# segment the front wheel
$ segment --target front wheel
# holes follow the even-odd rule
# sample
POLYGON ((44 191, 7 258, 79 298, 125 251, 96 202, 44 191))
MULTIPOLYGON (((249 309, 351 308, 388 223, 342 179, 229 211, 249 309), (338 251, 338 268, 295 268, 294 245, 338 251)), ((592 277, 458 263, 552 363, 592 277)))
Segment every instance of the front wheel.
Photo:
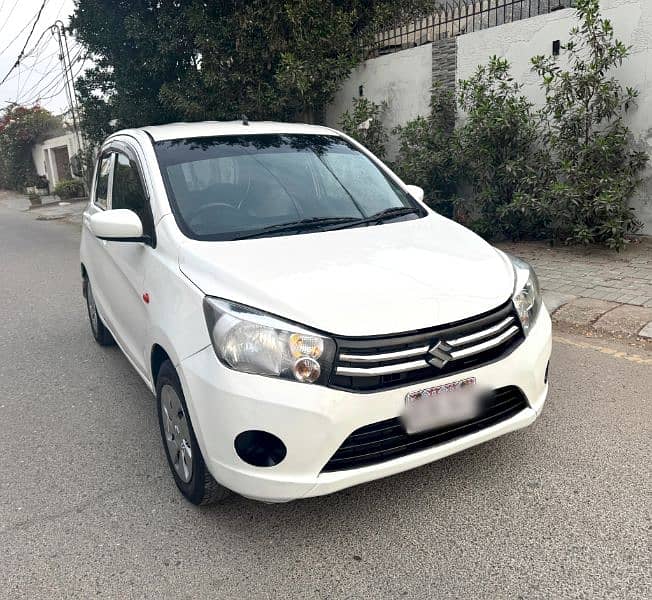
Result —
POLYGON ((87 309, 92 332, 93 336, 99 345, 106 346, 110 346, 116 344, 111 334, 104 324, 98 312, 89 279, 86 276, 83 281, 83 292, 86 299, 87 309))
POLYGON ((207 468, 196 439, 178 376, 169 359, 161 367, 157 378, 156 389, 160 431, 164 448, 169 466, 177 486, 186 499, 196 505, 206 505, 220 501, 229 495, 229 491, 214 480, 207 468))

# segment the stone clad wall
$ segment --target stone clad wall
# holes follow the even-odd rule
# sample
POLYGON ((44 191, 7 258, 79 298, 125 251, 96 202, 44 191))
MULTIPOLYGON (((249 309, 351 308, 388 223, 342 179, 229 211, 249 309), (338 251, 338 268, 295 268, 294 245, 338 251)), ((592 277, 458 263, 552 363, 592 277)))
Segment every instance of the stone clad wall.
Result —
POLYGON ((453 90, 455 89, 457 78, 457 38, 448 38, 432 43, 432 84, 438 84, 445 88, 453 90))

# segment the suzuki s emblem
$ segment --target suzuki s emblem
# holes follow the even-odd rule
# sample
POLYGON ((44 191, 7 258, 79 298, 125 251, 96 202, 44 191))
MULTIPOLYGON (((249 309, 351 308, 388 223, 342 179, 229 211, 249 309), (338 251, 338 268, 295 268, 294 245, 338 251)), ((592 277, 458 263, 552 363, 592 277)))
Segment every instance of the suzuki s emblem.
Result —
POLYGON ((431 358, 428 359, 429 364, 437 368, 441 369, 453 358, 450 354, 450 347, 443 341, 439 340, 429 351, 431 358))

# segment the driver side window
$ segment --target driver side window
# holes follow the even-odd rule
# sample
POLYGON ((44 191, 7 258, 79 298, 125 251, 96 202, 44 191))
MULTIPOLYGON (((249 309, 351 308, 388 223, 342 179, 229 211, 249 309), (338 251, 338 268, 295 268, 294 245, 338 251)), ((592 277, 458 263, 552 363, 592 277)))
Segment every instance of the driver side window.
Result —
POLYGON ((153 237, 153 221, 147 196, 136 163, 124 154, 116 153, 111 202, 111 209, 128 209, 136 213, 142 222, 144 235, 153 237))

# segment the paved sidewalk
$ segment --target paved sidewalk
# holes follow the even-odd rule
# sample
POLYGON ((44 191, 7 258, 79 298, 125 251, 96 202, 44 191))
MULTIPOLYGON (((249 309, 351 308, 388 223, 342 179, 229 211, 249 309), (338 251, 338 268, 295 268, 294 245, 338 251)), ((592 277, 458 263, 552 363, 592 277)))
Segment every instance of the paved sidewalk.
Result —
POLYGON ((552 247, 545 243, 537 242, 503 243, 498 247, 530 262, 538 274, 546 303, 557 324, 598 334, 609 334, 622 337, 652 340, 652 238, 641 238, 620 253, 600 248, 583 248, 563 246, 552 247))
POLYGON ((533 265, 539 277, 542 288, 571 296, 589 298, 648 307, 652 307, 652 238, 641 238, 640 243, 633 243, 620 253, 599 248, 551 247, 545 243, 531 242, 500 244, 501 249, 521 257, 533 265))

